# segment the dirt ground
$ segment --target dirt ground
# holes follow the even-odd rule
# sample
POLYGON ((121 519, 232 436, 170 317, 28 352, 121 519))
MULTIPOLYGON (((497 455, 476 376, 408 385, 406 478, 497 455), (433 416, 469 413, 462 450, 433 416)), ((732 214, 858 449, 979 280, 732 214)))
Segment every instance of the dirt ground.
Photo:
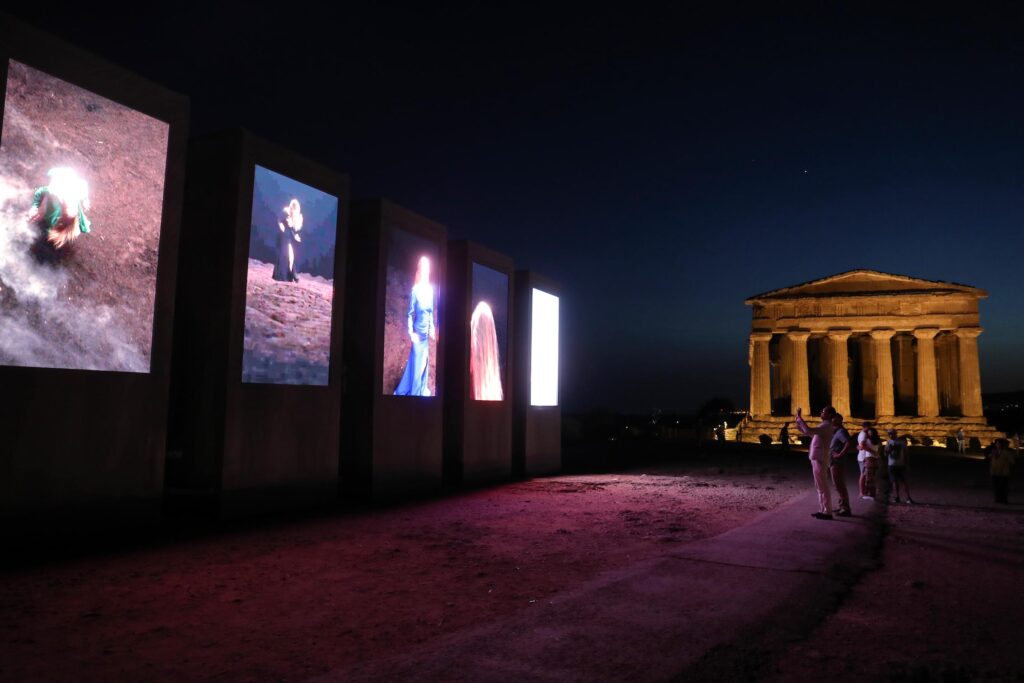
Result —
POLYGON ((514 613, 609 570, 664 553, 664 549, 722 533, 808 489, 805 456, 721 455, 633 473, 565 476, 516 483, 428 502, 162 544, 149 549, 60 562, 4 574, 0 580, 0 680, 300 680, 353 663, 400 652, 452 632, 514 613))
POLYGON ((243 382, 324 385, 328 384, 333 293, 333 280, 298 272, 299 283, 273 281, 273 265, 249 258, 247 279, 243 371, 243 382))
POLYGON ((0 364, 149 372, 156 278, 169 125, 14 61, 10 64, 0 156, 0 331, 0 364), (36 188, 47 184, 47 170, 57 166, 73 167, 90 185, 92 231, 57 251, 46 242, 44 228, 24 220, 36 188))
POLYGON ((887 534, 879 568, 863 577, 835 613, 807 638, 781 654, 772 676, 765 680, 780 681, 828 680, 957 681, 1024 681, 1024 654, 1019 643, 1024 630, 1024 480, 1019 462, 1012 481, 1009 507, 993 504, 986 462, 936 456, 925 461, 918 457, 910 478, 915 505, 889 505, 887 534))

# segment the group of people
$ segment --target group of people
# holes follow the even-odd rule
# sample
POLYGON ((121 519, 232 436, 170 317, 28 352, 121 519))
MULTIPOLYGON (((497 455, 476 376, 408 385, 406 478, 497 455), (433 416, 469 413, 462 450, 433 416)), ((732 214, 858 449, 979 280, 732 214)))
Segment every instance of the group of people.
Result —
POLYGON ((876 429, 868 422, 864 423, 855 443, 843 423, 844 418, 831 406, 827 406, 820 412, 821 424, 811 427, 804 421, 801 408, 797 408, 795 418, 796 426, 803 435, 811 437, 809 456, 819 501, 819 510, 811 515, 817 519, 830 520, 837 516, 853 516, 846 481, 846 464, 855 448, 858 452, 857 459, 860 467, 859 490, 862 499, 869 500, 888 496, 887 485, 879 486, 879 462, 882 455, 887 459, 888 481, 892 484, 895 504, 902 502, 901 491, 909 504, 913 504, 907 479, 908 465, 908 443, 893 429, 888 430, 889 439, 883 444, 876 429), (831 486, 835 487, 838 498, 838 509, 833 509, 831 486))

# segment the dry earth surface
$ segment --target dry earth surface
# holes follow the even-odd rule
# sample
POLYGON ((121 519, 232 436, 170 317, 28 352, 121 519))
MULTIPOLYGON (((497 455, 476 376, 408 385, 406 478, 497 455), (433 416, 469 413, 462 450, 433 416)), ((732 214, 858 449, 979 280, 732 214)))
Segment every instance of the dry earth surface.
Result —
POLYGON ((245 327, 243 365, 243 379, 247 382, 327 385, 329 371, 333 280, 298 272, 299 283, 281 282, 272 279, 274 265, 249 258, 246 292, 245 327))
POLYGON ((722 533, 807 490, 806 462, 801 455, 757 455, 721 455, 632 473, 566 476, 526 481, 433 501, 267 527, 222 532, 214 536, 162 542, 151 547, 7 571, 0 584, 0 680, 108 681, 113 680, 301 680, 362 661, 398 653, 453 632, 517 613, 608 570, 660 555, 668 548, 722 533))
POLYGON ((13 61, 9 72, 0 161, 0 330, 0 364, 149 372, 168 130, 168 125, 13 61), (47 171, 54 166, 69 166, 81 172, 90 187, 92 231, 64 248, 55 251, 45 240, 45 229, 24 220, 35 190, 47 183, 47 171))
POLYGON ((946 457, 916 458, 911 478, 913 496, 918 505, 889 505, 887 534, 879 568, 863 577, 837 611, 806 639, 783 652, 768 681, 828 680, 953 681, 1024 681, 1024 653, 1019 642, 1024 631, 1024 476, 1019 462, 1011 486, 1010 506, 994 505, 985 462, 946 457))
MULTIPOLYGON (((666 550, 725 532, 809 490, 806 455, 755 451, 724 452, 628 473, 562 476, 516 483, 431 501, 279 524, 224 525, 198 533, 180 529, 145 547, 22 565, 0 574, 0 680, 303 680, 425 647, 448 636, 517 615, 608 572, 665 555, 666 550)), ((993 505, 984 461, 945 457, 932 452, 916 457, 912 478, 917 505, 888 507, 888 533, 869 572, 797 634, 787 634, 774 649, 732 647, 728 668, 705 666, 680 673, 680 680, 698 679, 707 672, 730 670, 734 680, 802 681, 807 680, 989 681, 1024 680, 1024 660, 1017 642, 1024 631, 1024 505, 993 505)), ((1024 475, 1019 468, 1011 485, 1011 500, 1023 501, 1024 475)))

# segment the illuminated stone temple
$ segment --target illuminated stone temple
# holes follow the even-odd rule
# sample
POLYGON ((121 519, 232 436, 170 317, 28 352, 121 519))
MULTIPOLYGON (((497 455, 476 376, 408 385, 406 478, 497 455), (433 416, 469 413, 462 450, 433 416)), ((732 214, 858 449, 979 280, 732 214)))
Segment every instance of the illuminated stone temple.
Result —
MULTIPOLYGON (((750 386, 750 414, 739 427, 738 439, 756 443, 763 434, 777 440, 782 425, 790 421, 798 405, 814 419, 824 405, 832 404, 845 417, 851 433, 867 419, 883 430, 893 426, 916 443, 944 445, 961 427, 968 438, 978 438, 983 445, 1000 435, 983 417, 977 339, 982 330, 979 323, 979 300, 988 296, 983 289, 954 283, 926 280, 868 270, 855 270, 753 296, 744 302, 754 310, 749 344, 750 386)), ((794 425, 790 424, 790 435, 798 435, 794 425)))

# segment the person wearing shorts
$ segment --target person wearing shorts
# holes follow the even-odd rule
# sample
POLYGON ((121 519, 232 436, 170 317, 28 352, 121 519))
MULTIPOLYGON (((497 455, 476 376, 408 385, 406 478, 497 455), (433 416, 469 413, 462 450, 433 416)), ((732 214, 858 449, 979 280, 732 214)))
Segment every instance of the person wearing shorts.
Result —
POLYGON ((894 494, 893 502, 897 503, 901 502, 900 494, 901 486, 905 493, 907 503, 914 504, 910 494, 907 478, 908 463, 907 446, 906 440, 898 435, 895 429, 888 430, 889 439, 885 446, 885 452, 887 456, 890 479, 894 494))

